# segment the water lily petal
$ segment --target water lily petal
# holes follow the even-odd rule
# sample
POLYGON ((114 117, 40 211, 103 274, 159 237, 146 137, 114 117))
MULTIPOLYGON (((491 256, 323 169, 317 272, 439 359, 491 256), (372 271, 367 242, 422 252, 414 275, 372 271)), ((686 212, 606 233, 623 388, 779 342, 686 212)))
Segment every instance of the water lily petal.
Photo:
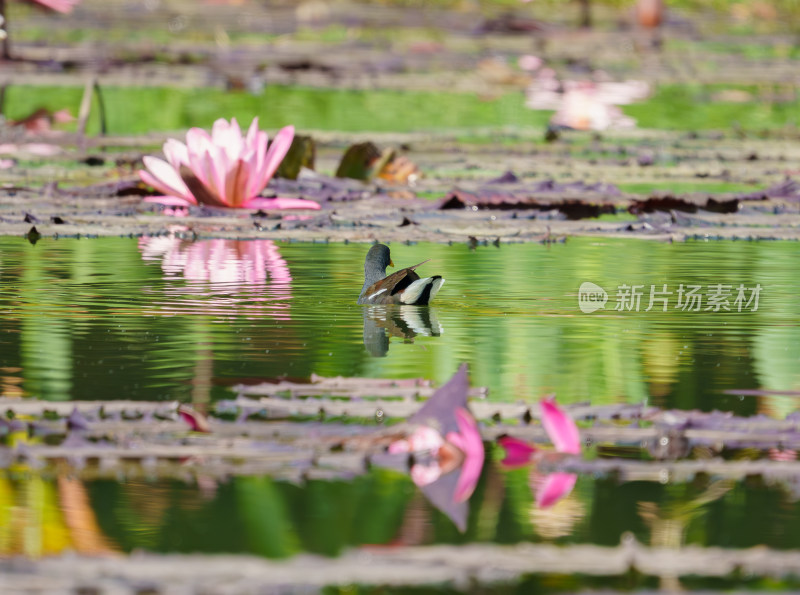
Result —
POLYGON ((228 198, 227 202, 232 207, 240 207, 249 198, 246 194, 247 183, 250 175, 249 165, 239 158, 228 173, 226 180, 226 194, 228 198))
POLYGON ((248 192, 249 196, 254 197, 258 195, 266 185, 268 181, 266 174, 267 172, 265 167, 268 145, 268 135, 262 131, 257 131, 253 145, 249 147, 255 151, 251 159, 251 172, 253 172, 248 186, 248 192))
POLYGON ((225 153, 227 164, 233 164, 238 160, 244 148, 244 141, 241 130, 236 119, 232 118, 229 124, 225 119, 220 118, 213 124, 211 137, 215 146, 219 147, 225 153))
POLYGON ((186 135, 187 143, 188 163, 190 168, 200 181, 205 185, 209 185, 210 168, 206 162, 207 153, 212 144, 211 139, 207 132, 199 128, 190 128, 186 135))
POLYGON ((216 196, 218 193, 213 176, 213 169, 211 163, 211 159, 208 150, 209 146, 205 145, 202 150, 197 146, 190 144, 188 152, 189 164, 189 168, 203 185, 209 188, 216 196))
POLYGON ((553 505, 562 498, 570 494, 574 487, 577 480, 577 475, 572 473, 556 472, 547 475, 542 482, 536 491, 536 503, 539 508, 546 508, 553 505))
POLYGON ((182 165, 189 165, 188 149, 185 144, 175 139, 168 139, 163 146, 163 151, 169 164, 177 171, 179 171, 182 165))
POLYGON ((294 209, 320 210, 320 204, 311 200, 286 197, 269 198, 255 197, 246 201, 240 206, 245 208, 271 210, 294 209))
POLYGON ((287 126, 280 130, 273 140, 267 151, 260 175, 260 186, 257 190, 257 193, 262 191, 273 176, 278 167, 286 155, 292 143, 295 132, 294 126, 287 126))
POLYGON ((542 421, 544 428, 557 451, 572 454, 579 454, 581 449, 581 444, 579 432, 575 423, 570 416, 557 406, 553 398, 545 398, 540 403, 542 417, 542 421))
POLYGON ((497 441, 506 452, 506 456, 501 462, 502 465, 508 467, 516 467, 525 465, 529 463, 532 455, 539 450, 527 442, 510 436, 502 436, 497 441))
POLYGON ((228 132, 232 124, 223 118, 219 118, 213 123, 211 131, 211 139, 213 144, 219 144, 221 140, 228 132))
POLYGON ((184 198, 188 200, 192 198, 192 194, 175 169, 166 162, 158 158, 149 156, 145 156, 142 161, 149 171, 140 170, 139 175, 142 180, 165 194, 184 198))
POLYGON ((446 437, 447 441, 459 448, 464 454, 464 459, 454 495, 454 501, 459 502, 467 500, 473 492, 478 482, 483 466, 485 453, 481 435, 474 417, 465 409, 458 407, 454 413, 460 432, 449 432, 446 437))
POLYGON ((249 149, 253 149, 256 145, 259 131, 258 126, 258 117, 254 117, 248 130, 247 134, 245 138, 245 144, 249 149))
POLYGON ((219 147, 212 145, 204 156, 206 165, 210 170, 208 185, 214 189, 222 202, 222 203, 230 205, 226 189, 227 183, 226 183, 228 171, 228 161, 226 151, 219 147))
POLYGON ((142 199, 146 202, 157 203, 165 206, 184 207, 195 205, 193 201, 173 196, 149 196, 142 199))

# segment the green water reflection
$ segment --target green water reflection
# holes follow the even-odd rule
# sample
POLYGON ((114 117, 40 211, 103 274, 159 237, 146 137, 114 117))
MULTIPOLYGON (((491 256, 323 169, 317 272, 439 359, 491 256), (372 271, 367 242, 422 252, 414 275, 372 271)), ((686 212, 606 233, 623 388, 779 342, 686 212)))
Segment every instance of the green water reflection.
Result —
POLYGON ((800 390, 800 333, 796 298, 800 281, 795 273, 800 247, 797 243, 693 242, 684 244, 578 239, 555 245, 504 245, 500 248, 435 245, 392 245, 394 261, 401 266, 432 258, 420 272, 442 275, 448 280, 432 308, 413 319, 394 313, 383 323, 354 302, 361 285, 365 245, 275 244, 268 242, 187 242, 165 237, 148 240, 120 239, 44 240, 33 246, 18 238, 0 238, 0 385, 4 394, 36 396, 52 400, 113 398, 207 400, 229 395, 226 385, 282 376, 307 380, 311 374, 386 377, 427 377, 443 383, 463 360, 470 363, 473 384, 488 385, 495 400, 533 399, 554 391, 562 402, 649 402, 666 407, 731 409, 743 414, 762 411, 780 416, 794 409, 794 399, 785 395, 744 399, 722 393, 732 389, 800 390), (762 288, 757 309, 734 310, 689 312, 674 308, 678 295, 671 295, 666 313, 658 306, 645 313, 651 284, 676 292, 680 284, 707 286, 720 283, 762 288), (592 280, 610 293, 605 309, 586 315, 578 309, 578 287, 592 280), (621 284, 645 286, 640 311, 614 311, 615 296, 621 284), (367 332, 382 336, 380 350, 365 344, 367 332))
POLYGON ((176 481, 45 479, 19 471, 0 475, 0 555, 26 554, 33 557, 71 549, 89 553, 143 550, 163 552, 250 553, 277 559, 306 551, 335 557, 349 547, 484 542, 513 544, 522 542, 567 544, 586 543, 615 546, 630 533, 643 544, 674 549, 690 544, 743 549, 761 544, 774 549, 800 549, 800 505, 795 484, 766 484, 758 477, 735 482, 699 478, 685 485, 638 481, 621 484, 611 478, 580 477, 573 493, 549 509, 537 509, 530 489, 534 479, 530 469, 504 471, 491 459, 470 502, 467 528, 463 534, 414 487, 407 475, 379 468, 348 480, 310 480, 301 485, 260 477, 243 477, 221 482, 199 477, 196 485, 176 481))
POLYGON ((422 498, 406 476, 379 469, 350 481, 311 481, 302 487, 265 478, 238 478, 205 492, 178 482, 140 483, 90 482, 87 487, 101 527, 107 537, 126 551, 138 548, 160 551, 250 552, 270 557, 288 556, 303 551, 335 556, 347 547, 374 544, 416 545, 438 543, 494 542, 499 543, 588 543, 617 546, 626 533, 632 533, 641 543, 674 548, 687 544, 739 548, 762 544, 777 549, 800 549, 800 504, 787 486, 767 486, 759 479, 728 483, 699 479, 692 483, 663 485, 654 481, 619 484, 616 480, 581 477, 573 493, 550 509, 537 509, 530 493, 530 470, 500 471, 496 463, 485 469, 482 481, 471 500, 468 529, 461 535, 444 515, 422 498))

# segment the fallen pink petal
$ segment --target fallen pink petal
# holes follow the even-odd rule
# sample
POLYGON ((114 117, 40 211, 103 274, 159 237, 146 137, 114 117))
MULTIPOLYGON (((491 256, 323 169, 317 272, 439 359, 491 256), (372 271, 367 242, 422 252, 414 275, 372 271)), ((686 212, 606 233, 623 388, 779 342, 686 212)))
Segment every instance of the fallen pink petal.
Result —
POLYGON ((290 147, 294 136, 294 126, 282 128, 269 146, 267 133, 258 129, 258 118, 254 118, 245 135, 235 119, 219 119, 214 123, 211 133, 199 128, 192 128, 186 133, 186 144, 174 139, 168 139, 162 147, 166 160, 151 156, 142 158, 146 169, 139 171, 140 180, 164 194, 145 198, 146 202, 156 202, 169 206, 189 206, 201 204, 218 207, 266 209, 271 210, 296 209, 318 210, 321 206, 315 201, 296 198, 264 198, 259 196, 275 173, 290 147))

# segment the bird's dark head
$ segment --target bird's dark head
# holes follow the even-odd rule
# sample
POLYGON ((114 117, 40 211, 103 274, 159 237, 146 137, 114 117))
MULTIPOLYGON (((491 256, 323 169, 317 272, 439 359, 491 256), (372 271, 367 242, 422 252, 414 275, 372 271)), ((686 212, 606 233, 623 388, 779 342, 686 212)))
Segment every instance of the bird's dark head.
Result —
POLYGON ((375 244, 370 249, 367 254, 365 262, 365 270, 378 268, 384 272, 387 266, 394 266, 390 256, 390 250, 386 245, 380 244, 375 244))

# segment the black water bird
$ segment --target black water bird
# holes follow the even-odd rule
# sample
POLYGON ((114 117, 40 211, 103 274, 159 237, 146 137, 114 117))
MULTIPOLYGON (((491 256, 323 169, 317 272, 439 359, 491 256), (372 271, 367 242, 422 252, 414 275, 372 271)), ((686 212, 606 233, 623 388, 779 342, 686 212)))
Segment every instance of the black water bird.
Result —
POLYGON ((365 281, 357 304, 392 304, 427 305, 434 297, 445 281, 440 275, 422 278, 414 270, 428 261, 424 261, 386 276, 386 266, 395 266, 391 260, 389 248, 382 244, 374 244, 367 253, 364 266, 365 276, 365 281))

